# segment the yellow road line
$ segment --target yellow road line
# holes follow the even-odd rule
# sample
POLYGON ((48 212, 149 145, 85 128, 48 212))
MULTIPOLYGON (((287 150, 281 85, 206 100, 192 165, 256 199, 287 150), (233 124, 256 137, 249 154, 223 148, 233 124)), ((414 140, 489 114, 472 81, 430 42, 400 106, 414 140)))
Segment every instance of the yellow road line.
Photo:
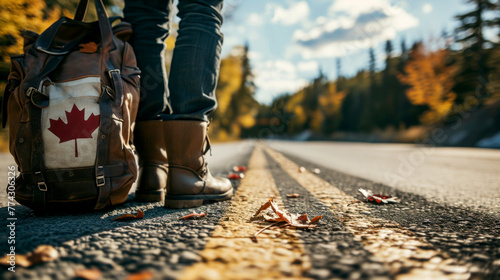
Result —
POLYGON ((362 243, 364 247, 388 266, 389 270, 395 274, 397 279, 467 279, 471 276, 466 265, 458 265, 457 261, 451 258, 445 253, 439 251, 430 244, 415 236, 413 232, 401 226, 397 223, 388 220, 366 216, 360 213, 369 210, 367 206, 361 203, 351 203, 357 199, 347 194, 310 172, 298 172, 299 166, 281 154, 269 148, 265 148, 269 155, 296 181, 326 205, 331 205, 331 210, 354 236, 356 240, 362 243))
POLYGON ((302 274, 311 267, 311 262, 299 240, 298 234, 294 230, 288 229, 266 230, 258 236, 258 243, 253 243, 249 237, 267 224, 257 224, 249 221, 257 209, 272 196, 279 205, 283 205, 263 152, 260 147, 256 147, 249 161, 249 168, 233 198, 230 206, 212 234, 201 254, 203 261, 186 268, 180 279, 303 279, 302 274))

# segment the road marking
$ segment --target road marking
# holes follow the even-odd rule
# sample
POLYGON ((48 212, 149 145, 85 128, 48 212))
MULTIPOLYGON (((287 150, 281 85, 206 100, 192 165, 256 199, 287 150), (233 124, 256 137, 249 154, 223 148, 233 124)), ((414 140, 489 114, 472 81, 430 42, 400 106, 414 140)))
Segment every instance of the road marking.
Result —
POLYGON ((203 260, 187 268, 179 279, 296 279, 301 278, 305 271, 311 268, 311 262, 299 240, 299 235, 295 230, 289 229, 266 230, 258 236, 258 243, 253 243, 249 237, 267 224, 257 224, 249 221, 257 209, 272 196, 281 207, 283 204, 262 149, 257 146, 254 150, 249 162, 249 168, 233 198, 230 206, 210 237, 204 249, 200 254, 203 260))
POLYGON ((469 267, 458 264, 457 260, 451 258, 445 253, 439 251, 430 244, 415 236, 413 232, 392 221, 367 216, 360 213, 370 210, 362 203, 351 203, 357 199, 345 193, 319 177, 309 172, 298 172, 299 166, 281 154, 267 147, 266 152, 294 179, 307 190, 321 201, 327 205, 331 205, 330 209, 354 236, 355 240, 361 242, 368 251, 385 263, 398 280, 418 279, 470 279, 469 267))

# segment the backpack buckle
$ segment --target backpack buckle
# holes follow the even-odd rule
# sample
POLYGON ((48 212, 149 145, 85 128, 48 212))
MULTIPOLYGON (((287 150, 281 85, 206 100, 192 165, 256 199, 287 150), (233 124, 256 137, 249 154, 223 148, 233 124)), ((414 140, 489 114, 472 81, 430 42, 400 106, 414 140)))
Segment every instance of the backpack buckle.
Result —
POLYGON ((37 184, 40 191, 46 192, 48 190, 47 186, 45 182, 38 182, 37 184))
POLYGON ((121 74, 120 70, 118 69, 110 69, 112 70, 108 70, 108 73, 111 79, 113 79, 113 73, 115 73, 119 75, 121 74))
POLYGON ((37 185, 39 190, 43 192, 47 192, 48 190, 48 188, 45 182, 43 175, 41 171, 38 171, 34 173, 38 180, 37 181, 37 185))
POLYGON ((97 176, 96 179, 96 183, 98 187, 101 187, 105 185, 105 179, 104 175, 100 175, 102 176, 97 176))
POLYGON ((97 169, 97 173, 98 175, 96 177, 96 183, 97 187, 101 187, 105 185, 105 181, 104 170, 103 166, 98 166, 97 169))

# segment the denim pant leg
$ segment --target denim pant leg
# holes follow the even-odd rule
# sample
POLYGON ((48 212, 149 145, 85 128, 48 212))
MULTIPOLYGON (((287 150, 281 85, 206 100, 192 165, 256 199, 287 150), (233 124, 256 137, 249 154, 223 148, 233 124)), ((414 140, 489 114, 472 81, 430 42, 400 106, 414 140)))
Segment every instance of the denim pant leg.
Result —
POLYGON ((161 114, 170 114, 171 110, 168 104, 168 96, 167 75, 164 56, 165 41, 169 33, 169 16, 172 5, 172 0, 125 0, 124 16, 124 20, 132 24, 133 34, 130 42, 135 52, 137 60, 138 66, 141 70, 141 96, 137 118, 137 121, 142 121, 160 119, 161 114))
POLYGON ((179 0, 178 6, 180 19, 179 28, 173 55, 169 80, 170 102, 172 114, 165 113, 160 117, 164 120, 170 120, 175 119, 208 121, 208 115, 216 109, 217 105, 215 94, 220 65, 220 58, 223 36, 220 30, 223 20, 221 12, 222 6, 222 0, 179 0))

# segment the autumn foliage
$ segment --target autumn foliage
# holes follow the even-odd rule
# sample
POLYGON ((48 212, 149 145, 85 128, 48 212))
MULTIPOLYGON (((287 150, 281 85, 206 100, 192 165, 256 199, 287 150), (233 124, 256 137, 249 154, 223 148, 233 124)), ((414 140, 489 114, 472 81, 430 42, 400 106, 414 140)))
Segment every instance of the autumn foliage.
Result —
POLYGON ((52 8, 48 8, 44 0, 2 0, 0 3, 0 60, 9 61, 9 55, 20 54, 22 51, 22 46, 23 42, 21 33, 23 29, 34 31, 38 33, 44 30, 63 15, 69 12, 59 6, 55 6, 52 8))
POLYGON ((430 109, 420 116, 421 122, 425 124, 432 123, 444 117, 450 110, 457 95, 452 90, 454 83, 453 77, 456 70, 456 66, 446 64, 446 59, 449 55, 449 50, 442 50, 430 51, 426 50, 422 43, 418 43, 410 54, 411 58, 404 68, 404 74, 398 75, 398 79, 403 83, 410 86, 406 91, 406 95, 410 102, 415 105, 427 105, 430 109))

